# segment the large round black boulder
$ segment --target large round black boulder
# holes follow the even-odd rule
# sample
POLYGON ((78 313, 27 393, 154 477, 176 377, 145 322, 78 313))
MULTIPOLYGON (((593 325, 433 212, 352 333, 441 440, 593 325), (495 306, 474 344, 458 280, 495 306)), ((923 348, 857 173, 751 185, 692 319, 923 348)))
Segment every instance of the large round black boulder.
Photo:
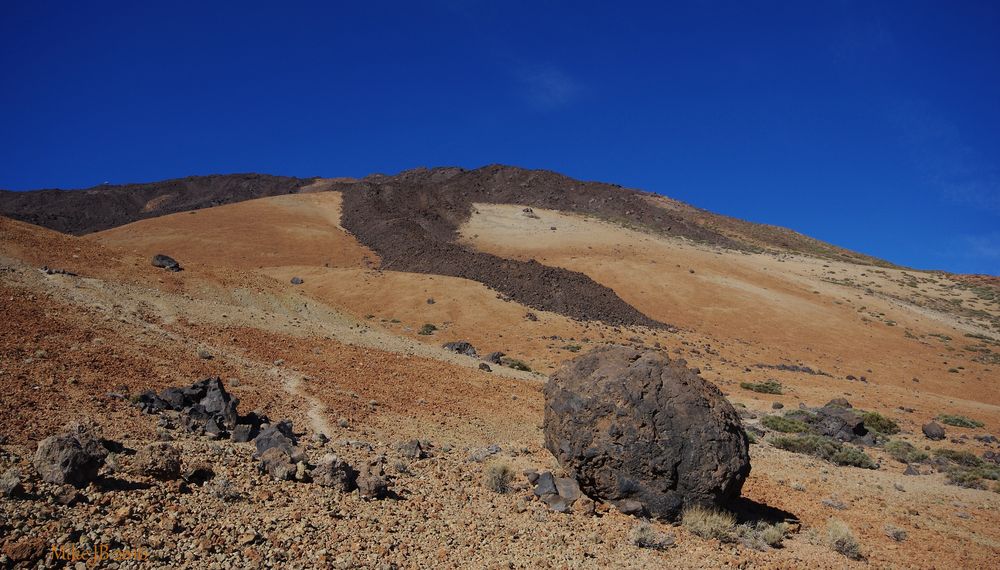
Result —
POLYGON ((675 519, 687 505, 715 506, 737 498, 750 471, 748 439, 735 409, 715 386, 703 380, 681 360, 670 360, 664 353, 617 346, 600 347, 569 362, 551 376, 545 388, 544 434, 546 446, 580 484, 583 491, 592 497, 612 502, 627 512, 644 513, 658 518, 675 519))

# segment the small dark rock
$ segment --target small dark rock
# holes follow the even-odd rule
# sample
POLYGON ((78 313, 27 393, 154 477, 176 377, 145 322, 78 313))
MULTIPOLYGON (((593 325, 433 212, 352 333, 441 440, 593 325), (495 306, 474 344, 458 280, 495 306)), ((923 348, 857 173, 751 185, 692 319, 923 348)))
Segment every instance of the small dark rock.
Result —
POLYGON ((539 497, 558 492, 555 483, 555 479, 550 471, 546 471, 538 474, 534 484, 534 494, 539 497))
POLYGON ((773 402, 771 407, 776 410, 781 409, 784 407, 783 403, 779 402, 773 402))
POLYGON ((398 450, 402 456, 412 460, 418 460, 426 458, 427 454, 420 441, 416 439, 412 439, 399 445, 398 450))
POLYGON ((482 371, 488 372, 492 372, 492 368, 487 363, 483 362, 482 362, 478 364, 478 369, 482 371))
POLYGON ((155 254, 152 259, 151 262, 153 266, 165 269, 169 271, 176 272, 180 271, 183 269, 175 259, 163 254, 155 254))
POLYGON ((290 282, 294 285, 299 285, 305 282, 298 276, 291 278, 290 282))

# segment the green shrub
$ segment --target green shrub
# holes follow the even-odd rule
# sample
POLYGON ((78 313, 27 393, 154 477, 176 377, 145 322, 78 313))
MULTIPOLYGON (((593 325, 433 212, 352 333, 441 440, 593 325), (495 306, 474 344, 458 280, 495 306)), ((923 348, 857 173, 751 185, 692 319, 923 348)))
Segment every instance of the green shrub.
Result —
POLYGON ((565 350, 572 352, 579 352, 583 346, 579 345, 572 344, 570 345, 566 345, 562 347, 565 350))
POLYGON ((978 467, 982 465, 983 461, 973 453, 967 451, 947 449, 942 449, 933 450, 934 455, 948 460, 959 465, 966 467, 978 467))
POLYGON ((941 414, 938 418, 938 420, 945 424, 957 427, 972 428, 980 428, 984 426, 982 422, 960 415, 941 414))
POLYGON ((1000 480, 1000 467, 985 464, 972 468, 956 467, 949 469, 946 473, 949 483, 967 488, 986 489, 987 485, 986 480, 996 481, 1000 480))
POLYGON ((928 454, 918 449, 910 443, 899 440, 894 440, 889 442, 885 445, 885 449, 888 454, 895 459, 903 463, 911 463, 923 461, 928 458, 928 454))
POLYGON ((774 447, 801 454, 811 455, 838 465, 849 466, 872 469, 877 467, 875 463, 869 456, 859 449, 845 445, 835 440, 817 435, 809 434, 801 436, 782 436, 772 439, 771 443, 774 447))
POLYGON ((436 326, 430 323, 425 323, 421 328, 418 334, 423 335, 431 335, 438 330, 436 326))
POLYGON ((829 460, 838 465, 858 467, 868 469, 877 469, 877 464, 865 452, 858 448, 851 446, 842 446, 829 460))
POLYGON ((762 383, 742 382, 740 385, 741 388, 759 393, 774 394, 783 394, 781 382, 773 380, 768 380, 762 383))
POLYGON ((801 421, 778 416, 769 415, 762 418, 761 422, 764 427, 776 431, 786 433, 801 433, 809 431, 809 426, 801 421))
POLYGON ((865 427, 872 431, 886 435, 891 435, 899 433, 900 429, 897 423, 891 419, 884 416, 876 412, 865 412, 862 417, 865 427))
POLYGON ((530 372, 531 368, 524 362, 518 359, 509 357, 501 357, 501 364, 510 368, 523 371, 530 372))

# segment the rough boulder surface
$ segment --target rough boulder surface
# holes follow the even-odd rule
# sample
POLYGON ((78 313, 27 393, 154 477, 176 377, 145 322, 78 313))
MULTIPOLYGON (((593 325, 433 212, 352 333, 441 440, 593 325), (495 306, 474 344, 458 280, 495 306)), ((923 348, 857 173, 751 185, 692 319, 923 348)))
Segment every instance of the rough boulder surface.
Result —
POLYGON ((108 453, 102 442, 96 426, 82 423, 72 423, 63 434, 49 437, 39 442, 33 463, 36 470, 44 481, 55 484, 69 484, 80 488, 97 478, 98 472, 103 465, 108 453))
POLYGON ((546 446, 578 482, 584 493, 628 508, 630 512, 646 512, 653 517, 675 519, 686 505, 716 505, 738 497, 750 470, 748 440, 736 411, 717 388, 703 380, 681 360, 671 361, 664 353, 617 346, 601 347, 571 361, 551 376, 545 388, 544 436, 546 446))

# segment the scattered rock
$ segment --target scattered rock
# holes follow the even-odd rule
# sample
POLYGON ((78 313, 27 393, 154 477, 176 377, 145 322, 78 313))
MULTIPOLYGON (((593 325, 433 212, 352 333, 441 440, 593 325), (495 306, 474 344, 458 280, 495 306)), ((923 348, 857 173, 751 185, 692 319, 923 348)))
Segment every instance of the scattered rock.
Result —
POLYGON ((208 360, 213 358, 213 355, 207 350, 203 348, 198 350, 197 354, 198 354, 199 358, 203 359, 208 360))
POLYGON ((945 437, 945 431, 943 427, 934 421, 932 421, 922 426, 922 431, 927 438, 933 440, 943 440, 945 437))
POLYGON ((312 479, 317 484, 326 487, 330 487, 341 492, 348 492, 353 490, 358 473, 347 463, 340 459, 335 454, 326 454, 312 470, 312 479))
POLYGON ((784 408, 784 407, 783 403, 779 402, 773 402, 771 407, 776 410, 784 408))
POLYGON ((257 437, 253 440, 256 448, 256 455, 262 459, 264 453, 273 448, 277 448, 281 450, 288 456, 292 463, 304 460, 305 458, 304 453, 297 447, 298 441, 294 434, 291 421, 287 420, 282 421, 268 426, 260 431, 257 437))
POLYGON ((108 454, 97 432, 97 427, 92 424, 72 423, 63 434, 49 437, 39 442, 33 463, 36 470, 44 481, 55 484, 69 484, 78 487, 84 486, 95 479, 108 454))
POLYGON ((834 398, 827 403, 824 407, 829 407, 849 409, 853 408, 849 401, 844 398, 834 398))
POLYGON ((154 267, 158 267, 174 272, 178 272, 182 270, 182 268, 176 260, 164 254, 157 254, 152 257, 151 263, 154 267))
POLYGON ((299 277, 295 276, 296 277, 291 278, 290 282, 294 285, 300 285, 304 283, 303 279, 299 277))
POLYGON ((243 443, 250 441, 252 437, 253 426, 249 424, 237 424, 233 429, 231 435, 232 442, 243 443))
POLYGON ((289 453, 281 447, 270 447, 259 456, 260 460, 259 468, 262 473, 270 474, 274 479, 279 481, 292 479, 296 472, 296 464, 292 461, 289 453))
POLYGON ((479 370, 487 372, 492 372, 492 368, 487 363, 483 362, 480 362, 478 366, 479 370))
POLYGON ((424 449, 420 441, 416 439, 412 439, 399 445, 397 449, 403 457, 413 460, 418 460, 426 458, 428 455, 424 449))
POLYGON ((459 341, 457 342, 450 342, 443 345, 443 348, 452 352, 472 357, 474 358, 478 356, 476 349, 469 343, 465 341, 459 341))
POLYGON ((487 355, 484 359, 487 362, 496 365, 502 365, 502 359, 505 355, 505 353, 499 351, 495 351, 487 355))
POLYGON ((468 461, 473 462, 482 462, 486 459, 501 452, 501 447, 496 444, 491 444, 490 446, 473 451, 468 457, 468 461))
POLYGON ((916 476, 920 475, 920 473, 913 465, 907 464, 906 468, 903 474, 907 476, 916 476))
POLYGON ((18 563, 18 567, 33 567, 36 561, 41 561, 45 554, 47 546, 46 541, 41 537, 36 536, 34 537, 26 537, 19 540, 8 539, 3 545, 2 550, 3 554, 13 562, 18 563))
POLYGON ((10 468, 0 476, 0 494, 4 497, 9 498, 21 495, 24 491, 21 474, 16 468, 10 468))
POLYGON ((536 314, 532 312, 527 312, 525 315, 525 319, 531 321, 535 322, 539 320, 536 314))
POLYGON ((735 409, 715 386, 704 381, 681 361, 672 361, 660 351, 644 351, 618 346, 605 346, 572 360, 554 374, 545 387, 544 433, 546 446, 582 485, 587 495, 616 503, 633 500, 653 516, 675 519, 686 504, 717 505, 737 497, 750 470, 749 443, 735 409))
POLYGON ((384 460, 381 456, 362 464, 360 469, 356 478, 356 483, 361 497, 369 499, 378 499, 386 497, 391 483, 388 476, 385 471, 384 460))
POLYGON ((148 445, 135 454, 132 460, 133 470, 138 474, 165 481, 179 478, 181 473, 181 455, 179 450, 168 443, 161 442, 148 445))

